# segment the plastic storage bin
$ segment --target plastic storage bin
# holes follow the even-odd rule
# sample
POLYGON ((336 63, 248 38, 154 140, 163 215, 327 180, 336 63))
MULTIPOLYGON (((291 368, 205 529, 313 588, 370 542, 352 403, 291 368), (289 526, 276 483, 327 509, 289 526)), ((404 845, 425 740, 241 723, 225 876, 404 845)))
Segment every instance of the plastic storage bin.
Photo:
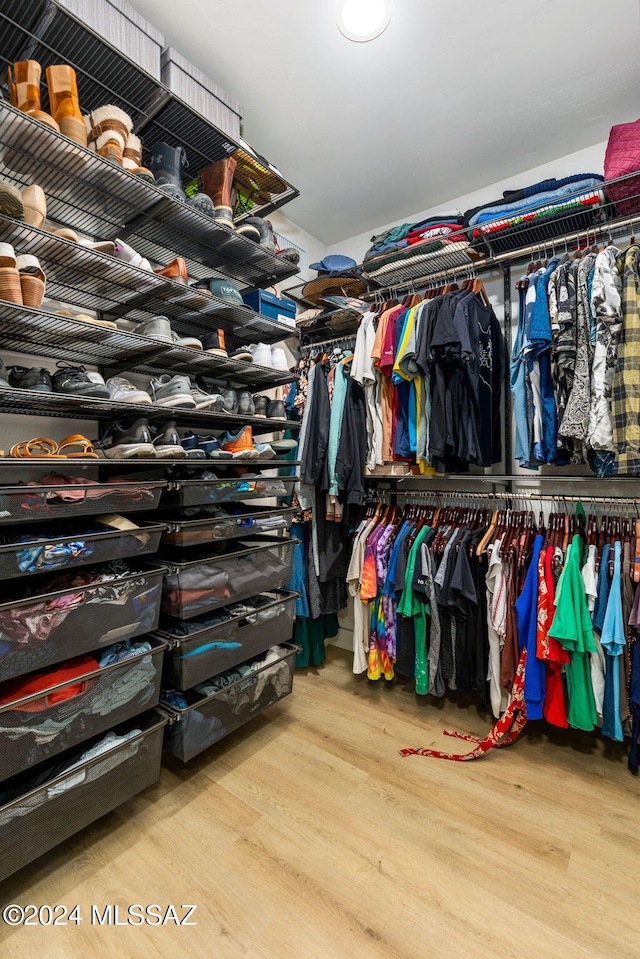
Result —
POLYGON ((276 647, 279 657, 278 662, 266 664, 251 675, 243 678, 210 696, 204 696, 194 691, 187 694, 187 698, 193 698, 194 702, 185 709, 179 709, 163 701, 162 705, 171 718, 165 737, 165 749, 185 763, 245 723, 266 708, 288 696, 292 690, 296 655, 299 650, 298 646, 289 643, 276 647))
MULTIPOLYGON (((169 645, 164 662, 164 683, 183 691, 262 652, 270 646, 291 639, 295 615, 295 600, 298 594, 290 591, 282 590, 269 594, 261 594, 260 599, 268 601, 249 618, 241 616, 232 616, 216 624, 210 622, 217 617, 215 613, 202 617, 203 627, 197 630, 198 619, 189 620, 189 625, 196 628, 186 636, 178 636, 163 629, 165 624, 161 622, 159 631, 155 635, 169 645)), ((253 599, 249 599, 246 605, 251 605, 253 599)), ((219 615, 226 614, 224 608, 219 615)))
POLYGON ((82 484, 30 485, 0 487, 0 525, 27 522, 40 522, 55 519, 63 519, 84 515, 156 510, 159 505, 161 494, 168 484, 162 480, 158 481, 82 484), (74 496, 73 501, 64 501, 65 496, 74 496))
POLYGON ((293 549, 298 540, 286 539, 269 539, 265 537, 258 540, 233 543, 234 549, 223 552, 201 552, 189 559, 182 559, 180 555, 161 554, 162 562, 171 569, 164 577, 162 601, 162 611, 167 615, 183 619, 189 619, 200 614, 237 601, 243 600, 260 592, 282 587, 290 580, 293 557, 293 549))
POLYGON ((66 528, 62 531, 41 529, 39 538, 32 538, 30 534, 25 534, 5 545, 0 545, 0 579, 8 579, 47 572, 60 572, 81 566, 153 553, 157 551, 162 533, 166 528, 165 524, 146 524, 137 524, 139 529, 122 531, 110 529, 103 531, 70 533, 66 528))
POLYGON ((242 107, 209 78, 173 48, 169 47, 163 51, 161 59, 162 82, 172 91, 199 114, 236 141, 240 138, 240 125, 243 114, 242 107))
POLYGON ((58 4, 71 12, 114 47, 157 80, 161 80, 161 57, 164 46, 164 35, 145 19, 125 0, 57 0, 58 4))
MULTIPOLYGON (((163 734, 167 719, 153 710, 115 730, 117 735, 136 729, 139 733, 104 753, 81 763, 67 772, 54 772, 44 783, 12 799, 18 777, 0 785, 0 880, 4 879, 157 781, 160 774, 163 734)), ((57 770, 65 760, 72 762, 93 743, 89 742, 83 747, 77 747, 53 761, 57 770)), ((44 764, 29 771, 36 774, 46 768, 44 764)))
POLYGON ((75 585, 56 589, 61 577, 50 578, 49 585, 42 581, 40 591, 27 598, 15 593, 13 598, 4 597, 0 605, 0 682, 31 672, 114 643, 122 639, 153 631, 157 627, 160 611, 163 569, 155 567, 151 569, 134 569, 103 582, 89 581, 99 570, 89 570, 74 578, 75 585))
MULTIPOLYGON (((136 716, 158 704, 165 644, 156 637, 148 640, 152 648, 123 661, 92 670, 48 688, 45 692, 24 696, 0 707, 0 782, 61 752, 136 716)), ((0 699, 7 698, 6 684, 0 687, 0 699)))
POLYGON ((162 543, 180 548, 207 544, 215 541, 246 537, 248 534, 289 530, 295 514, 294 508, 283 508, 255 507, 240 514, 191 520, 171 523, 168 531, 162 534, 162 543))
POLYGON ((168 490, 163 499, 166 504, 177 506, 183 509, 195 506, 259 498, 284 498, 291 495, 297 478, 290 476, 262 476, 240 480, 206 480, 200 479, 180 480, 175 483, 173 489, 168 490))
POLYGON ((285 297, 280 297, 268 291, 260 289, 243 295, 244 302, 256 312, 275 320, 279 320, 292 326, 295 324, 296 306, 294 301, 285 297))

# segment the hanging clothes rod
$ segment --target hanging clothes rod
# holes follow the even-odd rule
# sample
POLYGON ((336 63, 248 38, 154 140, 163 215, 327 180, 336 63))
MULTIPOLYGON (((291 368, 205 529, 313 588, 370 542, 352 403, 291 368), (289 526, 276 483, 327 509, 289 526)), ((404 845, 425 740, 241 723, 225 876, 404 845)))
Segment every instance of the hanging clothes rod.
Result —
POLYGON ((349 335, 321 341, 314 343, 300 345, 300 352, 322 351, 326 347, 332 346, 334 347, 341 346, 345 348, 354 348, 356 339, 355 335, 349 335))
POLYGON ((593 496, 587 493, 583 496, 556 494, 548 494, 531 491, 498 492, 494 491, 478 492, 451 490, 433 490, 431 491, 410 491, 404 492, 384 491, 371 492, 368 498, 369 502, 390 502, 394 496, 402 499, 406 503, 426 501, 449 500, 461 503, 466 500, 481 501, 493 500, 508 501, 529 501, 533 500, 545 502, 580 503, 584 501, 588 503, 604 504, 614 508, 621 505, 640 505, 640 499, 635 497, 603 496, 593 496))

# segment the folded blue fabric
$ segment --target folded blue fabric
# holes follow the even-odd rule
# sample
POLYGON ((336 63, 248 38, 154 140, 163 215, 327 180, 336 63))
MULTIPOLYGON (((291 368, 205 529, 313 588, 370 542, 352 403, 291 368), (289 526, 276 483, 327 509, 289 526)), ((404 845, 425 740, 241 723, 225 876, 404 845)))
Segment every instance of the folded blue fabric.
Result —
POLYGON ((601 181, 593 177, 584 180, 568 184, 556 190, 536 194, 536 195, 514 203, 485 208, 471 218, 468 225, 473 226, 491 220, 513 216, 535 208, 546 203, 552 203, 574 193, 586 192, 601 186, 601 181))
POLYGON ((603 175, 588 173, 574 175, 559 179, 551 178, 529 186, 520 191, 504 191, 503 195, 506 202, 510 202, 510 195, 513 193, 517 194, 521 192, 527 198, 539 193, 554 191, 568 184, 574 184, 586 179, 594 179, 603 183, 604 179, 603 175))

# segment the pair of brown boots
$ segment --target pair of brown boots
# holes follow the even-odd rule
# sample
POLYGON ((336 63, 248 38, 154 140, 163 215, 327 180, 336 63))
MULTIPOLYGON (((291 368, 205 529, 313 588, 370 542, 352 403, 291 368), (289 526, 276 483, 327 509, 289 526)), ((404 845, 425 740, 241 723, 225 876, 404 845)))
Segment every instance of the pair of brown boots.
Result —
POLYGON ((41 67, 37 61, 28 60, 15 63, 13 67, 8 68, 8 83, 11 104, 24 112, 83 146, 87 147, 87 133, 83 117, 80 110, 75 69, 67 65, 54 65, 47 67, 46 72, 49 97, 49 115, 42 110, 40 93, 41 67))

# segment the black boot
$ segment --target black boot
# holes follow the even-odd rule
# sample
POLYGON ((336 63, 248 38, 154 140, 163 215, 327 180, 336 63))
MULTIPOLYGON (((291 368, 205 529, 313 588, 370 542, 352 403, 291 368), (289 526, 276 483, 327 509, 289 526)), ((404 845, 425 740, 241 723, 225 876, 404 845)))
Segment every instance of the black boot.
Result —
POLYGON ((173 147, 164 141, 160 141, 154 145, 149 166, 155 177, 157 186, 169 195, 186 202, 186 195, 182 186, 184 170, 187 166, 186 152, 182 146, 173 147))

